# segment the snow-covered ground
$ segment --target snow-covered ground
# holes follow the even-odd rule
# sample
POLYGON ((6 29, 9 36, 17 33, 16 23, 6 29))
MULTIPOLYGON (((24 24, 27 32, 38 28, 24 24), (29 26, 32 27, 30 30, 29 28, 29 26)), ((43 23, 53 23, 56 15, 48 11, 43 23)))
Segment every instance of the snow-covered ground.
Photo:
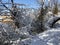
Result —
MULTIPOLYGON (((56 16, 52 16, 51 13, 50 14, 48 14, 48 16, 45 19, 47 19, 47 20, 45 20, 46 22, 44 22, 45 23, 45 26, 47 28, 47 30, 41 33, 35 35, 30 35, 29 32, 32 28, 38 28, 41 29, 39 28, 40 25, 39 25, 39 21, 34 23, 34 20, 33 19, 31 19, 31 17, 23 15, 23 16, 21 20, 19 16, 19 19, 21 21, 22 24, 25 24, 25 26, 20 28, 15 28, 14 30, 13 26, 9 24, 3 24, 3 23, 0 23, 0 41, 1 39, 4 40, 4 43, 7 43, 8 41, 10 41, 10 43, 12 43, 12 45, 60 45, 60 25, 58 26, 58 25, 55 25, 55 28, 50 28, 49 25, 51 25, 51 23, 56 19, 58 18, 58 16, 57 17, 56 16), (25 17, 26 19, 23 19, 25 17), (22 21, 22 19, 24 20, 22 21), (33 26, 31 26, 32 24, 33 26), (33 27, 33 26, 35 26, 33 27), (23 22, 23 23, 22 22, 23 22), (33 22, 33 23, 32 23, 33 22), (37 24, 36 23, 37 23, 37 24), (33 24, 34 24, 34 25, 33 24)), ((30 33, 32 33, 31 31, 30 33)))
POLYGON ((7 25, 7 24, 0 23, 0 38, 1 38, 1 36, 4 37, 5 36, 5 38, 7 37, 8 39, 5 39, 6 40, 4 43, 6 43, 7 40, 10 39, 10 43, 12 43, 12 45, 60 45, 60 28, 59 27, 58 28, 51 28, 45 31, 43 33, 39 33, 39 34, 33 36, 28 33, 28 30, 30 30, 31 27, 30 25, 27 25, 28 26, 22 27, 23 28, 17 29, 15 30, 15 29, 13 29, 12 27, 10 27, 11 25, 7 25), (21 39, 21 36, 25 37, 24 39, 21 39), (1 35, 1 32, 3 33, 3 36, 1 35), (7 37, 7 36, 10 36, 10 37, 7 37), (16 32, 16 31, 18 31, 16 32), (5 33, 5 32, 7 32, 5 33), (4 32, 4 33, 3 32, 4 32), (8 35, 7 34, 8 34, 8 35), (12 42, 13 42, 13 43, 12 42))
POLYGON ((39 34, 28 39, 22 40, 22 43, 23 41, 25 45, 60 45, 60 28, 56 29, 51 29, 42 33, 39 34))

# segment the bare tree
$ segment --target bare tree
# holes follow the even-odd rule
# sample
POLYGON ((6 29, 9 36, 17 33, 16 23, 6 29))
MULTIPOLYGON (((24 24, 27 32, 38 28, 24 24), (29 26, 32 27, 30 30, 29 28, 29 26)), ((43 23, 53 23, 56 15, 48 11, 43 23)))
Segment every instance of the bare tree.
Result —
POLYGON ((16 4, 15 5, 14 0, 11 0, 11 3, 6 3, 0 2, 2 5, 3 6, 8 10, 9 10, 10 13, 12 17, 12 20, 14 20, 14 22, 18 29, 19 27, 20 29, 20 20, 18 20, 18 17, 15 17, 20 14, 16 14, 19 12, 17 6, 18 5, 24 5, 25 7, 25 4, 16 4), (8 8, 5 4, 12 4, 11 8, 12 6, 12 9, 8 8))
POLYGON ((39 6, 42 6, 39 8, 39 13, 38 14, 39 16, 37 17, 37 20, 32 23, 32 26, 35 27, 31 31, 35 33, 41 33, 42 32, 45 31, 46 28, 45 28, 45 26, 44 26, 44 17, 46 15, 46 12, 48 8, 47 6, 45 6, 45 0, 38 0, 37 2, 38 2, 39 6), (45 6, 45 7, 44 6, 45 6))
POLYGON ((58 14, 58 5, 57 7, 58 3, 58 0, 53 0, 54 2, 53 14, 58 14))
POLYGON ((41 24, 41 29, 40 27, 41 31, 44 31, 45 27, 44 26, 44 16, 45 16, 47 12, 46 12, 48 8, 47 9, 47 5, 46 7, 44 3, 46 1, 44 0, 40 0, 41 2, 41 8, 40 13, 38 19, 40 20, 41 24), (44 8, 44 6, 45 6, 45 7, 44 8))

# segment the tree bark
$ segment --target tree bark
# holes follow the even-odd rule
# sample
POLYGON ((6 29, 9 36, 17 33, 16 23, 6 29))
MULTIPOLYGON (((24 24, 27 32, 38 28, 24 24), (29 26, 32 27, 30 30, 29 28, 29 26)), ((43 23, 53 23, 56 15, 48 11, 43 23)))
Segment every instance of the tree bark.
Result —
POLYGON ((57 19, 53 21, 50 27, 53 28, 54 24, 58 21, 60 20, 60 18, 57 18, 57 19))

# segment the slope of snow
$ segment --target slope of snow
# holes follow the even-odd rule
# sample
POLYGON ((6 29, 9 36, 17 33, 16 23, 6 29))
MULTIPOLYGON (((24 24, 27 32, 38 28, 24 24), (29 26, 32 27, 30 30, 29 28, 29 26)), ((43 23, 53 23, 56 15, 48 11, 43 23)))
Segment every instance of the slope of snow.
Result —
POLYGON ((24 42, 24 44, 33 45, 60 45, 60 28, 58 29, 51 29, 42 33, 35 36, 27 40, 21 41, 24 42))

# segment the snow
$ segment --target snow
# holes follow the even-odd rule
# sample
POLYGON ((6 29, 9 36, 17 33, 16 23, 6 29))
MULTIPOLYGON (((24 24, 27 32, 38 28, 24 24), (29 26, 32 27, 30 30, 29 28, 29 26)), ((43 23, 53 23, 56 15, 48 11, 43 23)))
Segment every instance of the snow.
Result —
MULTIPOLYGON (((33 30, 33 29, 36 29, 37 30, 36 28, 39 28, 40 29, 40 22, 38 21, 35 22, 35 20, 34 19, 36 18, 36 19, 38 19, 35 17, 36 15, 39 16, 36 14, 36 15, 33 14, 34 11, 32 13, 31 10, 30 11, 26 10, 26 12, 21 12, 21 15, 20 12, 19 13, 20 15, 15 16, 18 17, 18 20, 22 24, 20 25, 21 27, 20 28, 16 28, 15 29, 12 27, 12 24, 5 24, 5 23, 2 23, 0 22, 0 38, 2 38, 0 39, 1 40, 1 39, 5 41, 3 43, 6 43, 9 42, 12 43, 12 45, 60 45, 60 27, 57 26, 57 25, 55 25, 55 28, 50 28, 50 26, 55 19, 60 18, 58 16, 54 16, 51 12, 48 12, 47 15, 44 19, 46 19, 44 20, 44 25, 48 29, 43 32, 38 34, 38 33, 35 35, 31 32, 29 33, 29 31, 33 30), (28 12, 27 11, 28 11, 28 12), (57 28, 58 27, 58 28, 57 28), (30 34, 31 33, 31 34, 30 34)), ((24 10, 23 10, 24 11, 24 10)))
MULTIPOLYGON (((1 28, 0 29, 3 29, 4 34, 6 35, 8 34, 10 36, 9 40, 10 38, 10 43, 14 43, 11 45, 21 45, 19 44, 24 45, 59 45, 60 43, 60 34, 59 36, 60 32, 60 28, 55 28, 57 29, 52 28, 51 30, 51 28, 45 31, 44 32, 33 36, 28 33, 28 29, 29 31, 31 29, 31 25, 30 24, 25 26, 26 27, 19 28, 21 29, 17 29, 14 31, 14 29, 10 26, 12 25, 7 24, 9 25, 1 23, 0 24, 1 26, 2 24, 3 28, 1 28), (22 36, 26 37, 23 39, 19 38, 22 36), (6 31, 8 33, 6 34, 5 34, 6 31), (16 30, 18 33, 15 32, 16 30), (15 41, 12 41, 13 40, 15 41)), ((7 43, 7 41, 3 42, 6 43, 7 43)), ((7 39, 6 38, 6 40, 7 40, 7 39)))
MULTIPOLYGON (((21 27, 21 28, 16 28, 15 30, 12 26, 11 24, 5 24, 0 22, 0 38, 2 38, 4 40, 5 39, 4 43, 7 43, 8 42, 8 38, 10 40, 10 43, 12 43, 12 45, 60 45, 60 28, 58 27, 58 28, 51 28, 49 26, 53 22, 54 19, 57 19, 58 17, 53 17, 53 16, 50 16, 48 17, 50 19, 47 22, 45 22, 46 27, 48 27, 48 29, 46 31, 43 32, 35 35, 30 35, 29 32, 31 29, 34 28, 34 26, 31 26, 31 23, 32 25, 34 24, 34 20, 31 19, 31 20, 28 21, 31 21, 29 24, 29 25, 26 25, 27 26, 21 27), (32 24, 32 21, 33 21, 33 24, 32 24), (3 33, 3 35, 1 35, 3 33), (6 37, 4 38, 4 36, 6 37), (16 33, 16 32, 18 32, 16 33), (52 20, 53 19, 53 20, 52 20), (32 21, 31 21, 32 20, 32 21), (3 38, 2 38, 3 37, 3 38), (6 39, 7 38, 7 39, 6 39)), ((35 23, 37 25, 36 27, 39 26, 35 23)), ((26 19, 28 19, 27 17, 26 19)), ((23 16, 24 17, 24 16, 23 16)), ((26 20, 25 20, 26 21, 26 20)), ((38 22, 37 23, 38 23, 38 22)), ((57 25, 56 25, 57 26, 57 25)), ((32 32, 31 32, 32 33, 32 32)))
POLYGON ((29 39, 22 42, 26 43, 24 44, 29 43, 29 45, 56 45, 60 44, 60 37, 59 33, 60 35, 60 30, 58 29, 51 29, 49 30, 44 32, 33 37, 32 39, 31 37, 31 40, 29 40, 29 39), (31 41, 29 42, 31 43, 27 42, 25 41, 31 41), (57 30, 58 30, 58 31, 57 32, 57 30))

